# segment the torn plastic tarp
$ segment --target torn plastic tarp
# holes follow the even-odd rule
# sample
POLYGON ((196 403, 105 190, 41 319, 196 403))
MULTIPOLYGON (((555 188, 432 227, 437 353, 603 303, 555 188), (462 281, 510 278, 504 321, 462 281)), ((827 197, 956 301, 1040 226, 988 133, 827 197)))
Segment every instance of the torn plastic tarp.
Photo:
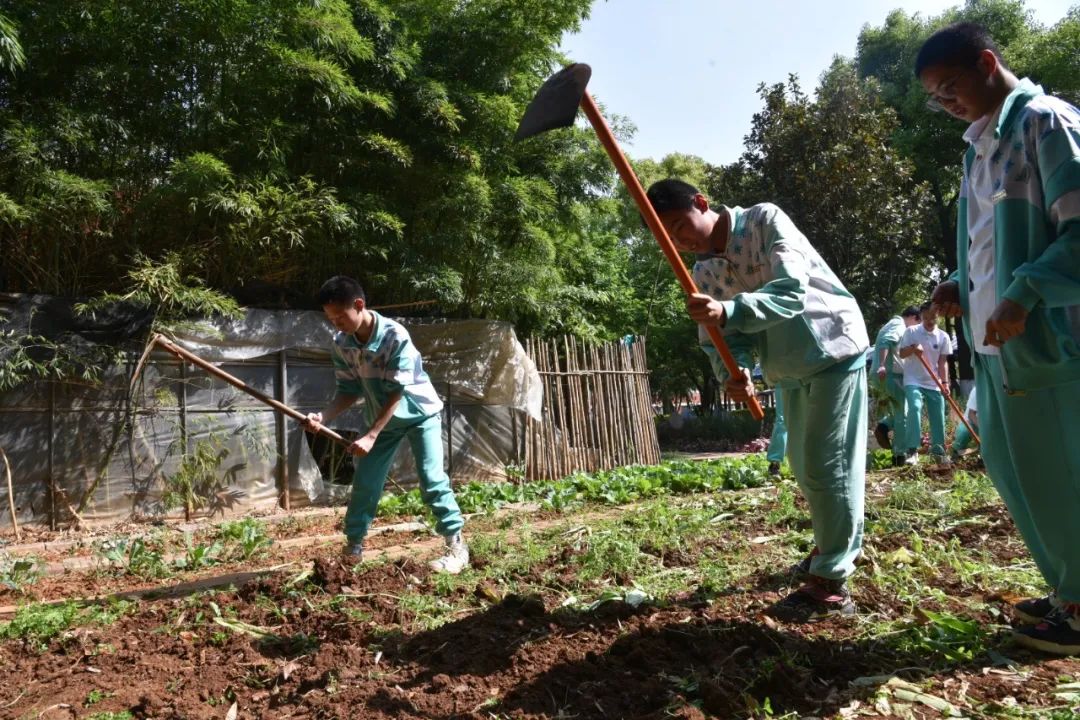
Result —
MULTIPOLYGON (((279 504, 284 480, 292 506, 333 502, 347 490, 323 477, 307 436, 293 420, 283 420, 259 401, 163 352, 153 353, 141 376, 135 406, 129 410, 125 400, 134 351, 127 368, 116 367, 97 385, 31 383, 0 395, 0 444, 11 458, 18 515, 22 521, 47 521, 53 511, 62 519, 70 517, 69 507, 88 521, 112 522, 131 517, 177 515, 177 507, 165 512, 171 492, 175 498, 178 478, 198 476, 197 450, 215 447, 217 467, 202 482, 206 504, 195 509, 200 513, 272 507, 279 504), (55 481, 55 498, 50 498, 50 467, 55 481)), ((543 389, 536 370, 508 323, 475 320, 417 321, 404 320, 446 405, 443 415, 445 462, 455 481, 506 478, 506 466, 522 462, 526 415, 539 417, 543 389)), ((248 310, 242 320, 203 320, 173 335, 180 345, 303 412, 321 411, 335 392, 329 356, 332 329, 317 312, 248 310)), ((0 296, 3 329, 31 329, 31 333, 82 344, 90 334, 121 344, 129 327, 145 333, 145 318, 108 317, 105 330, 73 314, 62 301, 38 296, 0 296)), ((412 486, 416 480, 410 452, 402 449, 390 474, 399 485, 412 486)), ((343 434, 365 430, 364 412, 359 404, 332 423, 343 434)), ((0 503, 0 523, 7 512, 6 496, 0 503)))

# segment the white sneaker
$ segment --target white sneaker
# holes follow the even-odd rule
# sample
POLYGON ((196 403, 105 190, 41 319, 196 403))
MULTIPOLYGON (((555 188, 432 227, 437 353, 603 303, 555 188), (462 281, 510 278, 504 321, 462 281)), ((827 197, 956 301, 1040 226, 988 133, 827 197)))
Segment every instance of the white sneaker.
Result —
POLYGON ((359 563, 362 559, 363 549, 363 543, 347 543, 342 548, 341 555, 344 560, 355 563, 359 563))
POLYGON ((429 565, 433 571, 456 575, 469 566, 469 553, 468 548, 463 539, 462 534, 460 532, 445 537, 446 552, 443 556, 430 562, 429 565))
POLYGON ((909 452, 904 461, 904 464, 910 466, 915 466, 919 465, 919 457, 916 451, 909 452))

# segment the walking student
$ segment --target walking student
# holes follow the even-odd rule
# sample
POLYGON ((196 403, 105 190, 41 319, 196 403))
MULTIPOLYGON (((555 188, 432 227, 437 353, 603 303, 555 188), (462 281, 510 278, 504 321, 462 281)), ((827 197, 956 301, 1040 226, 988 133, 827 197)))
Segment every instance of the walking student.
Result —
POLYGON ((900 343, 899 356, 902 360, 905 403, 906 440, 903 448, 906 452, 905 464, 918 465, 918 449, 922 446, 921 417, 924 404, 926 408, 931 440, 931 453, 936 464, 947 464, 951 461, 945 453, 945 399, 934 376, 945 386, 949 388, 947 359, 952 353, 952 341, 948 334, 936 326, 936 312, 929 302, 920 307, 921 323, 907 328, 900 343), (926 366, 930 368, 934 375, 927 371, 926 366))
POLYGON ((919 308, 909 305, 901 314, 893 317, 878 331, 874 347, 872 371, 877 381, 892 400, 891 412, 879 420, 874 433, 880 448, 893 450, 893 467, 902 465, 906 459, 906 446, 907 440, 905 428, 906 401, 903 383, 903 367, 898 355, 899 345, 905 330, 920 321, 919 308), (892 434, 891 441, 889 436, 890 430, 892 434))

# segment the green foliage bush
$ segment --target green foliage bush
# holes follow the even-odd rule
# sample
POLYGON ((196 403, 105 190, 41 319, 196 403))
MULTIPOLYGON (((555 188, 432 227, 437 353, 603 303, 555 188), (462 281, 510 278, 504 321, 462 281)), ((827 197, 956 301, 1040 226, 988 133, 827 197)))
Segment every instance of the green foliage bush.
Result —
MULTIPOLYGON (((589 474, 577 473, 557 481, 539 481, 520 484, 506 483, 469 483, 454 489, 461 510, 468 513, 490 512, 512 502, 537 502, 543 509, 563 511, 589 503, 621 505, 668 494, 687 494, 761 486, 767 482, 767 464, 761 457, 748 456, 744 458, 703 461, 668 461, 656 466, 637 465, 589 474)), ((427 512, 417 489, 403 494, 386 494, 380 501, 379 512, 383 517, 421 515, 427 512)))

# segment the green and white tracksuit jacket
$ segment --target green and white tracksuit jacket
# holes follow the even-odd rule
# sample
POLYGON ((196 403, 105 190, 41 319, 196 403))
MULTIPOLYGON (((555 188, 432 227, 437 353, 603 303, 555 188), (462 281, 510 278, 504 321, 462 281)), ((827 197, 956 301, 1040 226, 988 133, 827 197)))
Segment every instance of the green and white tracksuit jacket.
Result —
MULTIPOLYGON (((1080 379, 1080 112, 1067 103, 1046 93, 1026 79, 1006 98, 995 134, 998 142, 990 160, 1001 169, 994 183, 994 240, 995 278, 998 296, 1016 301, 1030 312, 1024 333, 1002 346, 1000 363, 1007 385, 1013 392, 1046 388, 1080 379)), ((958 281, 962 308, 967 309, 970 286, 968 275, 969 231, 968 227, 969 173, 977 151, 972 145, 964 157, 964 179, 959 196, 957 237, 958 269, 954 277, 958 281)), ((971 328, 965 323, 966 336, 971 348, 978 348, 985 328, 971 328)))
POLYGON ((1003 102, 990 145, 973 144, 965 157, 958 220, 958 280, 968 342, 972 343, 982 455, 988 471, 1044 579, 1062 601, 1080 604, 1080 447, 1072 435, 1080 424, 1080 111, 1024 79, 1003 102), (986 327, 970 327, 972 296, 980 290, 973 285, 969 265, 969 203, 977 208, 989 199, 992 212, 992 248, 994 297, 1011 299, 1029 310, 1023 333, 1005 342, 997 354, 979 352, 986 327), (973 165, 989 185, 990 198, 972 196, 973 165))
MULTIPOLYGON (((757 352, 766 381, 771 385, 793 387, 801 380, 840 362, 863 362, 869 339, 859 306, 815 249, 783 211, 775 205, 765 203, 746 208, 721 208, 729 215, 731 234, 724 255, 700 256, 692 271, 700 291, 722 301, 727 318, 723 334, 741 367, 754 368, 753 353, 757 352)), ((699 342, 711 360, 718 378, 726 378, 727 373, 704 329, 699 327, 699 342)))

